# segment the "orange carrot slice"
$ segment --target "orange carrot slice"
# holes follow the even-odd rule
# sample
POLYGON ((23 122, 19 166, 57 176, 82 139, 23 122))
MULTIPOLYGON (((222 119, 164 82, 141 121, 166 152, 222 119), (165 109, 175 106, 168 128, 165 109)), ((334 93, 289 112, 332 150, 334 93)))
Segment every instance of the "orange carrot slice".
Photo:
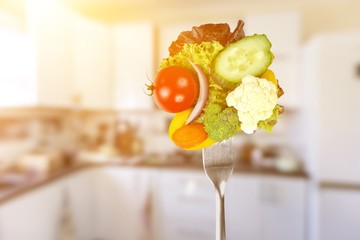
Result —
POLYGON ((205 141, 208 137, 208 136, 204 129, 204 125, 200 123, 192 123, 194 124, 189 124, 182 127, 178 129, 173 133, 172 138, 172 139, 176 145, 180 147, 185 149, 194 147, 200 144, 205 141))

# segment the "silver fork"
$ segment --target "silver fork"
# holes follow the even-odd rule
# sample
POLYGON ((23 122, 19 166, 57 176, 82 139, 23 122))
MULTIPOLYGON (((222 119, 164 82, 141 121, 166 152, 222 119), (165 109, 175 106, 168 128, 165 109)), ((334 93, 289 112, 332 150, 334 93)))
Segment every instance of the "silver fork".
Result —
POLYGON ((202 150, 203 162, 203 166, 206 174, 213 184, 216 190, 216 240, 226 240, 225 219, 225 187, 228 180, 232 173, 234 168, 233 145, 233 137, 223 141, 202 150))

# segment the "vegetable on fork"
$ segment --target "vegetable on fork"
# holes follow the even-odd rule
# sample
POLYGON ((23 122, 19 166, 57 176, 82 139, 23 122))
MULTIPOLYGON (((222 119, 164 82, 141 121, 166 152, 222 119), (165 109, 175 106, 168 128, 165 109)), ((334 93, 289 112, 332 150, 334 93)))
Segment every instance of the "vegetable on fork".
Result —
POLYGON ((226 240, 225 223, 225 186, 233 171, 234 165, 233 146, 234 136, 240 132, 251 134, 257 129, 262 129, 270 133, 284 109, 276 103, 283 92, 274 74, 269 68, 274 58, 271 49, 272 45, 265 34, 257 34, 250 36, 246 36, 243 30, 244 22, 240 20, 232 33, 228 24, 205 24, 197 27, 193 27, 191 31, 183 31, 169 48, 169 57, 161 61, 158 73, 153 84, 147 89, 153 91, 155 102, 159 108, 176 114, 170 124, 168 133, 171 140, 179 147, 186 150, 197 150, 202 149, 203 165, 206 174, 213 184, 216 190, 216 210, 217 214, 216 227, 216 240, 226 240))

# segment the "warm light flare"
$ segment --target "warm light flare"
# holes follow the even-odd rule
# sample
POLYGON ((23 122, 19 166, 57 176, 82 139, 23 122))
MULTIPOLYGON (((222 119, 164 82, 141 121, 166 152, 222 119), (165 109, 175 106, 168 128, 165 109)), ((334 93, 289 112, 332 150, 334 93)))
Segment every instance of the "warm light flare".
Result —
POLYGON ((143 16, 141 9, 144 9, 147 4, 146 0, 142 2, 136 1, 135 2, 129 1, 116 1, 112 0, 102 1, 94 0, 90 1, 78 0, 60 0, 63 4, 71 9, 84 16, 91 18, 95 20, 99 20, 105 22, 112 23, 117 22, 121 20, 127 19, 142 18, 143 16))

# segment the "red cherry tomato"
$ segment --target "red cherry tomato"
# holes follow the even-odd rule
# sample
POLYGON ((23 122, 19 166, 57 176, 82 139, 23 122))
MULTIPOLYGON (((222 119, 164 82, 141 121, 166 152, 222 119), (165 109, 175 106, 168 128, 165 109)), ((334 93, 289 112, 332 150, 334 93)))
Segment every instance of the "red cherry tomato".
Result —
POLYGON ((153 97, 156 104, 159 108, 165 111, 173 113, 180 112, 187 109, 192 106, 195 102, 197 98, 199 93, 199 89, 197 77, 184 67, 175 66, 171 66, 161 69, 157 74, 152 87, 153 93, 153 97))

